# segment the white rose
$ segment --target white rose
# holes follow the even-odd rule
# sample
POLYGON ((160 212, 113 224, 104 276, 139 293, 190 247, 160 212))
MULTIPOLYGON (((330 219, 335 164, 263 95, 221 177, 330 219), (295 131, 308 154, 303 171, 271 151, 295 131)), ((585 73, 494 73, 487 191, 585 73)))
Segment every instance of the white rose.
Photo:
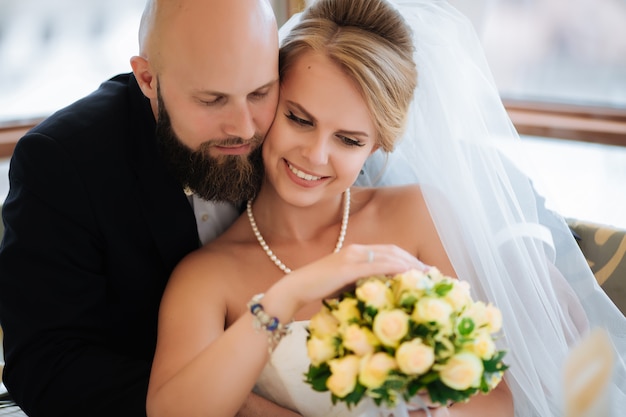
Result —
POLYGON ((395 355, 399 369, 404 373, 408 375, 419 375, 423 374, 431 368, 435 361, 435 356, 434 349, 431 347, 422 343, 420 339, 414 339, 414 340, 402 343, 398 348, 395 355))
POLYGON ((483 364, 480 358, 474 354, 469 352, 461 352, 451 357, 446 363, 442 365, 439 371, 441 380, 444 384, 456 390, 462 391, 474 387, 480 386, 480 379, 484 371, 483 364))

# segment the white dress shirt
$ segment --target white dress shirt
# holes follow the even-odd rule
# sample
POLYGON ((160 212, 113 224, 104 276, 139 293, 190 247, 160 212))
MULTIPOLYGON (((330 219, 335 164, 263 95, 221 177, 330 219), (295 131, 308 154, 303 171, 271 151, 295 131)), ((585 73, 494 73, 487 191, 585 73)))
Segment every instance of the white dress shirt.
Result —
POLYGON ((213 202, 204 200, 194 194, 188 197, 192 206, 196 220, 199 237, 202 244, 203 245, 219 236, 231 225, 238 216, 239 212, 236 206, 230 203, 222 202, 213 202))

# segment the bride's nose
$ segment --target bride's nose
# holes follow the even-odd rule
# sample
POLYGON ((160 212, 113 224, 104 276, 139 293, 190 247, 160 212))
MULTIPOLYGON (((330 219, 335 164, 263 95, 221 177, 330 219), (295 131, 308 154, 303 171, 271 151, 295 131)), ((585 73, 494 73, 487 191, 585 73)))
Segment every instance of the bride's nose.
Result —
POLYGON ((304 147, 302 152, 305 157, 314 165, 324 165, 328 163, 328 159, 330 150, 329 141, 323 135, 317 135, 311 139, 304 147))

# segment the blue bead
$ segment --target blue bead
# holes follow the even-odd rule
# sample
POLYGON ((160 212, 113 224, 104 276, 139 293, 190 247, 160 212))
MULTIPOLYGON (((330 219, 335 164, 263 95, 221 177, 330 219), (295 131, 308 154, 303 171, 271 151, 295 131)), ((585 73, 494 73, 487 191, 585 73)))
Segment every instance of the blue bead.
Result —
POLYGON ((261 304, 257 303, 250 306, 250 310, 253 315, 257 315, 259 313, 257 312, 263 311, 263 308, 261 304))
POLYGON ((279 324, 279 320, 275 317, 272 317, 267 325, 267 330, 269 331, 273 331, 277 329, 279 324))

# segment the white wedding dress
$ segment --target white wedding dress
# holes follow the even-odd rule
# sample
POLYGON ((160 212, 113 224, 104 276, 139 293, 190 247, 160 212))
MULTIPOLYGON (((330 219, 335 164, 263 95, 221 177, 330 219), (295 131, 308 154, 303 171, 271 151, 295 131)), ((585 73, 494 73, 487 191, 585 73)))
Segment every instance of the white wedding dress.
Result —
POLYGON ((307 356, 306 345, 307 332, 306 327, 309 321, 299 321, 291 324, 291 333, 281 340, 257 381, 254 391, 258 394, 284 407, 292 410, 306 417, 366 416, 368 410, 376 416, 376 412, 371 402, 363 401, 350 410, 344 404, 339 402, 333 406, 330 392, 315 392, 310 385, 305 382, 305 374, 308 370, 310 361, 307 356))
MULTIPOLYGON (((514 149, 521 141, 505 109, 485 58, 481 43, 470 21, 444 0, 389 0, 399 11, 413 30, 414 58, 418 71, 418 84, 407 119, 406 131, 391 154, 385 155, 379 150, 368 158, 357 185, 378 186, 419 183, 431 217, 458 278, 471 284, 473 298, 492 303, 500 309, 504 318, 503 335, 497 342, 498 348, 508 350, 505 361, 509 366, 505 379, 513 395, 516 417, 564 417, 564 359, 595 328, 605 329, 614 358, 610 379, 605 388, 609 416, 623 416, 626 408, 626 319, 598 284, 564 219, 546 207, 526 174, 504 157, 499 148, 514 149)), ((282 342, 259 382, 259 389, 267 392, 269 398, 310 416, 359 415, 360 410, 351 413, 330 411, 330 393, 313 393, 303 380, 307 367, 304 326, 298 325, 290 338, 282 342)), ((295 15, 280 30, 281 40, 299 22, 301 15, 295 15)))

